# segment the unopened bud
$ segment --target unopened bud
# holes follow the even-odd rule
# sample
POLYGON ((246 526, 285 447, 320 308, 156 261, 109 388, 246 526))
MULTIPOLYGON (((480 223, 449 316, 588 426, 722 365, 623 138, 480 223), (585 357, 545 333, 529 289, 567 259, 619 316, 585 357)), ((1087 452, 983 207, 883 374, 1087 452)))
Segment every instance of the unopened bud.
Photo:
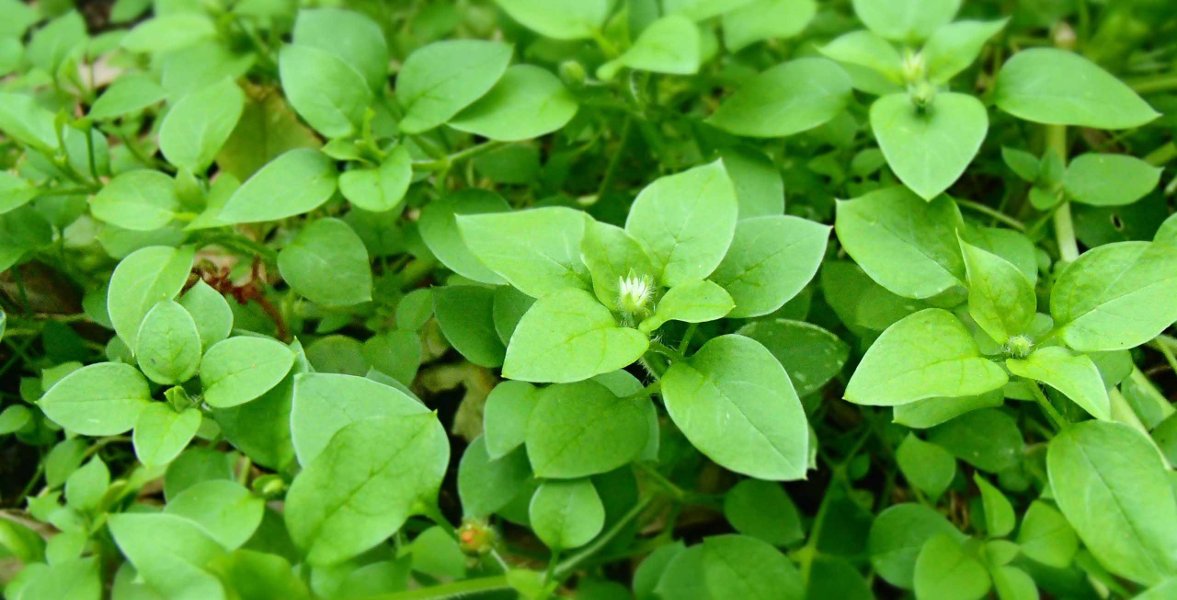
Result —
POLYGON ((1019 359, 1027 357, 1033 349, 1034 345, 1032 340, 1028 337, 1024 335, 1016 335, 1009 338, 1006 344, 1005 350, 1007 355, 1019 359))
POLYGON ((466 554, 479 556, 487 554, 492 550, 497 539, 497 534, 487 521, 483 519, 469 517, 464 519, 457 531, 458 540, 461 550, 466 554))
POLYGON ((628 276, 619 278, 619 288, 618 307, 623 312, 633 314, 645 313, 653 297, 654 285, 650 277, 644 275, 640 276, 631 272, 628 276))

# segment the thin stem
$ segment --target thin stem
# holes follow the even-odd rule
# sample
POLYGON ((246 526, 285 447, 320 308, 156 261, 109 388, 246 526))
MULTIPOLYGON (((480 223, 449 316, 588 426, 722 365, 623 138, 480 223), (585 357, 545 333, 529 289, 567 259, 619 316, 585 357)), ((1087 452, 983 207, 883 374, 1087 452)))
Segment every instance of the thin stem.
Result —
POLYGON ((453 165, 459 162, 499 148, 505 145, 504 142, 496 141, 488 141, 445 156, 436 160, 430 161, 418 161, 413 163, 413 167, 419 170, 436 171, 448 172, 453 165))
POLYGON ((1025 231, 1026 227, 1024 223, 984 204, 966 199, 956 199, 957 204, 962 207, 990 217, 1020 231, 1025 231))
POLYGON ((650 349, 656 352, 674 360, 683 360, 683 355, 679 351, 664 344, 656 340, 651 340, 649 345, 650 349))
POLYGON ((567 576, 581 563, 590 558, 607 545, 615 538, 651 504, 653 498, 648 496, 638 502, 607 531, 597 537, 592 543, 557 565, 554 570, 555 577, 562 579, 567 576))
MULTIPOLYGON (((1070 205, 1065 199, 1058 206, 1053 215, 1054 226, 1061 259, 1065 264, 1078 260, 1079 254, 1070 205)), ((1067 158, 1066 127, 1061 125, 1048 125, 1046 131, 1047 149, 1058 154, 1065 166, 1067 158)))
POLYGON ((510 590, 511 587, 505 574, 496 576, 460 581, 412 590, 369 596, 364 600, 441 600, 454 599, 493 591, 510 590))
POLYGON ((1170 141, 1157 148, 1145 156, 1143 160, 1153 166, 1162 166, 1177 158, 1177 145, 1172 141, 1170 141))
POLYGON ((1067 427, 1068 421, 1058 411, 1042 391, 1036 382, 1027 382, 1031 384, 1027 386, 1030 390, 1036 401, 1050 420, 1057 431, 1061 431, 1067 427))
POLYGON ((688 497, 689 493, 663 475, 655 468, 643 462, 635 462, 634 466, 667 492, 677 501, 682 502, 688 497))
POLYGON ((1140 79, 1129 82, 1129 86, 1135 91, 1140 94, 1145 94, 1177 90, 1177 73, 1171 73, 1168 72, 1140 79))
POLYGON ((685 356, 689 348, 689 345, 693 337, 697 330, 698 326, 695 322, 688 325, 688 326, 679 345, 678 350, 679 354, 685 356))
POLYGON ((608 190, 614 179, 622 156, 628 143, 632 127, 633 117, 627 113, 619 134, 619 139, 618 146, 612 155, 597 190, 597 199, 601 198, 608 190))
POLYGON ((1149 344, 1161 352, 1171 369, 1177 374, 1177 356, 1174 355, 1173 351, 1168 345, 1158 338, 1154 340, 1149 344))

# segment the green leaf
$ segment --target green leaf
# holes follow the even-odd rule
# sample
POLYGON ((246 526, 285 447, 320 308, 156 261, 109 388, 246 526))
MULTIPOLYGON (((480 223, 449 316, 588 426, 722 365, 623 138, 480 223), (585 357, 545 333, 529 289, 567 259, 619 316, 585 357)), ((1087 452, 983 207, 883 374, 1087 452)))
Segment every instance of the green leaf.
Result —
POLYGON ((214 38, 217 32, 214 22, 205 15, 193 13, 181 13, 177 14, 158 15, 139 24, 121 39, 120 45, 131 52, 157 54, 189 46, 201 41, 214 38))
POLYGON ((675 362, 662 378, 662 395, 671 418, 693 445, 718 464, 733 471, 761 479, 786 480, 802 478, 807 470, 809 451, 808 425, 801 404, 783 367, 763 346, 751 339, 736 335, 727 335, 711 339, 689 360, 675 362))
POLYGON ((83 466, 74 471, 67 479, 65 485, 65 492, 68 506, 73 509, 84 512, 90 512, 98 508, 110 485, 110 472, 99 456, 91 459, 83 466))
POLYGON ((928 540, 920 551, 915 564, 914 587, 918 598, 932 600, 943 599, 978 600, 986 596, 991 586, 989 576, 983 564, 965 552, 959 541, 946 534, 939 534, 928 540))
POLYGON ((1010 359, 1006 361, 1006 366, 1013 374, 1047 384, 1061 392, 1097 419, 1111 420, 1110 400, 1102 378, 1093 361, 1086 354, 1074 354, 1063 347, 1053 346, 1040 348, 1024 359, 1010 359))
MULTIPOLYGON (((321 145, 315 133, 300 121, 281 93, 271 88, 252 87, 247 89, 247 101, 242 115, 233 131, 217 156, 218 168, 242 181, 246 180, 270 161, 289 150, 300 148, 317 148, 321 145)), ((219 211, 219 205, 214 213, 219 211)))
POLYGON ((435 316, 443 334, 450 345, 474 364, 490 368, 502 366, 506 349, 496 333, 493 318, 494 289, 477 286, 451 285, 433 290, 435 316))
POLYGON ((1017 567, 1009 566, 1002 566, 990 571, 994 587, 1000 600, 1036 600, 1040 596, 1034 579, 1025 571, 1017 567))
POLYGON ((567 288, 587 288, 587 272, 580 258, 580 245, 584 235, 585 219, 583 213, 565 207, 547 207, 513 212, 478 214, 459 214, 456 218, 461 235, 470 251, 488 268, 524 293, 537 298, 567 288))
POLYGON ((800 292, 815 275, 825 254, 830 228, 798 217, 788 216, 771 216, 745 219, 738 222, 733 240, 724 258, 710 278, 729 292, 736 305, 727 316, 735 318, 761 317, 776 311, 800 292))
POLYGON ((737 532, 760 539, 776 546, 791 545, 804 539, 805 534, 797 508, 789 497, 778 483, 752 479, 746 479, 739 482, 724 495, 723 509, 725 518, 737 532))
POLYGON ((362 74, 332 52, 312 46, 297 44, 284 45, 279 55, 279 69, 282 88, 290 104, 301 117, 316 130, 331 139, 351 135, 358 130, 366 110, 372 103, 372 91, 362 74))
POLYGON ((603 26, 609 12, 610 4, 607 0, 496 0, 496 4, 514 19, 528 28, 550 38, 561 40, 573 40, 590 38, 603 26))
POLYGON ((339 430, 324 449, 294 480, 286 497, 285 521, 291 537, 312 565, 332 565, 351 558, 379 544, 398 530, 409 516, 434 502, 448 463, 449 445, 444 429, 432 413, 358 420, 339 430))
POLYGON ((501 458, 525 443, 530 416, 536 404, 537 389, 530 384, 522 382, 504 381, 496 385, 487 397, 483 415, 484 439, 488 455, 493 459, 501 458))
POLYGON ((655 314, 640 323, 639 329, 648 333, 653 331, 666 322, 672 320, 690 323, 699 323, 717 320, 727 315, 735 305, 730 294, 716 283, 706 280, 696 280, 681 283, 673 287, 664 294, 657 304, 655 314))
POLYGON ((293 37, 294 43, 300 46, 311 47, 331 53, 362 76, 369 88, 381 94, 387 83, 389 55, 383 32, 379 24, 360 12, 331 8, 300 10, 294 24, 293 37))
POLYGON ((441 263, 454 272, 473 281, 499 286, 506 281, 485 265, 469 248, 463 239, 456 216, 487 213, 508 212, 511 206, 500 196, 488 190, 476 189, 465 189, 448 194, 429 202, 423 207, 417 224, 418 230, 425 243, 441 263))
POLYGON ((59 425, 78 434, 92 436, 110 436, 124 433, 133 427, 141 412, 151 399, 148 383, 134 367, 120 363, 97 363, 74 371, 53 385, 37 403, 47 417, 59 425))
POLYGON ((175 190, 175 182, 162 172, 151 170, 132 170, 119 175, 112 180, 95 195, 91 203, 91 212, 95 218, 118 227, 135 231, 152 231, 166 226, 172 221, 180 207, 180 202, 175 190))
POLYGON ((725 168, 735 187, 739 208, 739 217, 743 219, 764 216, 773 216, 783 214, 785 206, 785 189, 781 173, 777 165, 765 155, 753 149, 744 146, 727 149, 721 153, 725 168))
POLYGON ((855 14, 873 32, 892 41, 911 43, 924 40, 936 30, 950 22, 960 8, 961 0, 853 0, 855 14))
POLYGON ((1029 558, 1046 565, 1061 569, 1069 567, 1078 550, 1079 541, 1075 532, 1061 513, 1051 505, 1036 499, 1026 511, 1017 538, 1021 553, 1029 558))
POLYGON ((1013 507, 1009 501, 1001 491, 979 475, 978 473, 974 473, 973 480, 980 491, 983 505, 986 532, 989 537, 994 538, 1004 537, 1012 532, 1016 523, 1016 518, 1013 507))
POLYGON ((576 289, 566 289, 543 297, 534 304, 522 318, 510 340, 504 360, 503 374, 506 378, 524 381, 566 383, 579 381, 628 366, 640 358, 648 347, 648 337, 634 329, 619 326, 612 313, 587 292, 576 289))
POLYGON ((937 198, 927 203, 904 187, 890 187, 870 192, 858 198, 837 203, 836 233, 843 247, 872 279, 893 293, 910 298, 929 298, 964 283, 966 272, 955 231, 962 221, 956 205, 947 198, 937 198))
POLYGON ((657 179, 644 188, 635 199, 624 228, 642 246, 653 263, 661 284, 672 287, 685 281, 706 278, 718 267, 732 242, 738 215, 738 207, 734 187, 720 161, 657 179))
POLYGON ((87 116, 94 120, 107 120, 137 112, 165 99, 167 93, 155 80, 145 75, 128 74, 120 77, 108 87, 91 106, 87 116))
POLYGON ((1110 129, 1122 129, 1142 126, 1160 115, 1125 84, 1109 73, 1080 55, 1064 50, 1049 48, 1033 48, 1018 52, 1004 64, 996 79, 995 102, 1000 109, 1024 120, 1040 123, 1110 129))
POLYGON ((180 305, 189 313, 196 325, 202 347, 206 349, 229 336, 232 330, 234 318, 232 309, 222 295, 202 280, 198 280, 179 300, 180 305))
POLYGON ((953 456, 938 445, 926 442, 909 433, 896 450, 896 462, 904 477, 911 485, 929 495, 934 502, 948 489, 956 475, 956 462, 953 456))
POLYGON ((340 192, 354 205, 362 209, 373 212, 381 212, 392 211, 401 205, 412 178, 411 157, 404 145, 393 148, 377 168, 354 168, 341 174, 338 181, 340 192))
POLYGON ((1104 567, 1113 573, 1139 583, 1151 585, 1177 573, 1177 498, 1173 495, 1167 471, 1154 447, 1142 434, 1123 424, 1097 421, 1090 421, 1070 426, 1051 441, 1047 455, 1047 469, 1055 500, 1088 549, 1104 567))
POLYGON ((870 110, 871 127, 890 167, 904 184, 926 200, 930 200, 946 190, 962 175, 979 150, 988 130, 988 118, 984 105, 972 95, 948 92, 937 94, 928 107, 918 108, 907 93, 890 94, 875 101, 870 110))
POLYGON ((870 347, 847 385, 844 395, 846 400, 862 405, 895 406, 928 398, 977 395, 1003 386, 1008 379, 1001 367, 982 356, 972 336, 960 321, 949 312, 941 309, 926 309, 905 318, 888 328, 870 347))
POLYGON ((37 189, 28 181, 14 174, 4 171, 0 171, 0 215, 21 207, 31 201, 37 194, 37 189))
POLYGON ((586 544, 599 534, 605 524, 605 511, 600 497, 591 480, 581 479, 568 481, 547 481, 541 484, 531 499, 529 510, 531 526, 537 536, 551 549, 558 550, 575 548, 586 544))
POLYGON ((223 598, 223 588, 218 579, 200 568, 213 559, 225 554, 226 550, 194 521, 181 516, 161 513, 122 513, 110 515, 108 523, 111 534, 119 549, 150 588, 165 597, 182 598, 223 598))
POLYGON ((598 77, 603 80, 612 80, 621 68, 626 67, 639 71, 680 75, 689 75, 698 72, 701 61, 701 43, 699 29, 691 19, 680 15, 669 14, 655 21, 642 30, 630 48, 617 58, 600 66, 597 71, 598 77))
POLYGON ((227 549, 232 550, 244 545, 253 535, 261 523, 266 503, 234 480, 214 479, 196 483, 170 499, 164 509, 164 513, 184 517, 197 524, 199 528, 227 549))
POLYGON ((486 517, 506 507, 517 496, 524 491, 532 476, 532 472, 525 453, 521 451, 513 452, 497 458, 491 457, 486 449, 485 436, 480 436, 468 445, 458 467, 458 492, 464 515, 474 517, 486 517))
POLYGON ((997 342, 1003 344, 1012 336, 1025 333, 1033 322, 1037 307, 1037 298, 1033 282, 1015 266, 1003 258, 961 240, 960 245, 966 268, 968 287, 968 313, 984 331, 997 342))
POLYGON ((1066 267, 1055 282, 1050 301, 1051 314, 1062 331, 1062 339, 1071 348, 1083 352, 1129 349, 1144 344, 1177 320, 1177 304, 1171 301, 1177 294, 1177 247, 1147 242, 1121 242, 1102 245, 1082 254, 1080 258, 1066 267))
POLYGON ((228 408, 254 400, 274 387, 284 378, 294 364, 294 354, 287 346, 269 338, 255 337, 233 337, 214 344, 205 354, 200 365, 200 379, 203 386, 204 401, 211 406, 218 408, 228 408))
POLYGON ((737 52, 749 45, 764 40, 791 38, 802 32, 813 18, 817 11, 817 3, 813 0, 758 0, 725 13, 722 19, 725 44, 730 51, 737 52))
POLYGON ((166 465, 176 458, 195 436, 201 424, 202 414, 198 408, 188 408, 179 413, 163 402, 152 402, 140 414, 135 424, 133 436, 133 442, 136 456, 140 462, 147 466, 159 466, 166 465))
POLYGON ((195 375, 200 364, 202 352, 201 338, 195 322, 187 310, 177 302, 170 300, 161 300, 145 315, 137 336, 139 342, 135 352, 139 367, 150 380, 163 385, 177 385, 190 379, 195 375))
POLYGON ((872 566, 885 581, 900 588, 913 589, 917 558, 926 542, 939 535, 948 535, 959 543, 967 539, 945 517, 928 506, 914 503, 903 503, 894 505, 880 513, 871 525, 868 541, 868 548, 872 566))
POLYGON ((24 94, 0 92, 0 130, 18 142, 38 149, 48 151, 58 147, 54 114, 41 107, 32 96, 24 94))
POLYGON ((993 408, 970 411, 929 431, 929 441, 941 446, 960 459, 986 472, 997 473, 1014 466, 1021 460, 1024 446, 1023 435, 1016 422, 1010 415, 993 408))
POLYGON ((341 374, 319 373, 300 373, 294 376, 293 398, 289 421, 292 443, 300 464, 305 467, 311 464, 325 449, 334 435, 349 424, 365 419, 410 416, 430 413, 424 405, 400 390, 367 378, 341 374))
POLYGON ((843 341, 825 329, 809 323, 784 319, 753 321, 741 328, 739 334, 753 339, 762 344, 783 365, 799 396, 805 396, 820 389, 840 372, 849 355, 849 348, 843 341))
POLYGON ((703 574, 706 586, 714 598, 733 597, 761 600, 801 599, 805 597, 802 576, 795 566, 778 550, 767 543, 753 537, 737 535, 719 535, 705 538, 703 542, 703 574))
POLYGON ((447 123, 450 127, 493 140, 512 142, 526 140, 556 131, 565 126, 577 112, 578 106, 574 97, 557 77, 547 70, 533 65, 515 65, 506 70, 502 78, 482 97, 459 113, 447 123))
POLYGON ((844 71, 831 61, 818 58, 802 58, 777 65, 746 81, 707 121, 713 125, 732 134, 753 137, 768 138, 789 136, 818 127, 842 113, 851 96, 851 83, 844 71))
POLYGON ((279 272, 294 291, 314 302, 326 306, 351 306, 372 300, 373 277, 367 250, 362 240, 344 221, 332 218, 321 218, 304 227, 278 255, 279 272))
POLYGON ((651 281, 657 273, 649 257, 638 242, 623 229, 617 226, 589 219, 586 224, 584 236, 581 246, 581 257, 590 274, 595 294, 602 304, 614 311, 620 311, 621 285, 624 280, 631 279, 643 280, 648 277, 651 281))
POLYGON ((818 49, 823 55, 838 62, 844 68, 854 87, 874 95, 882 95, 904 91, 904 60, 894 45, 876 34, 866 30, 859 30, 843 34, 818 49))
POLYGON ((1074 201, 1095 206, 1117 206, 1131 204, 1141 199, 1158 186, 1162 171, 1161 167, 1155 167, 1140 159, 1127 155, 1086 153, 1075 158, 1068 166, 1063 178, 1063 185, 1066 192, 1074 201))
POLYGON ((159 141, 161 151, 171 164, 196 174, 203 173, 211 163, 234 129, 243 112, 245 95, 232 79, 225 79, 218 83, 189 94, 174 105, 164 118, 160 126, 159 141))
POLYGON ((750 4, 753 0, 663 0, 664 14, 682 14, 696 21, 703 21, 721 15, 730 11, 750 4))
POLYGON ((526 437, 527 456, 537 477, 557 479, 571 479, 604 473, 625 465, 636 458, 648 442, 648 412, 653 408, 648 398, 620 398, 599 382, 584 381, 578 383, 549 386, 536 395, 535 405, 530 414, 526 437))
POLYGON ((100 600, 103 596, 103 581, 98 557, 88 557, 54 561, 51 565, 39 562, 31 562, 24 567, 18 578, 11 581, 7 589, 9 594, 22 600, 54 600, 67 597, 73 600, 100 600))
POLYGON ((406 59, 397 77, 396 97, 406 113, 400 124, 401 131, 412 134, 421 133, 447 122, 465 108, 488 93, 505 72, 512 54, 512 47, 500 42, 477 40, 447 40, 432 43, 416 50, 406 59))
POLYGON ((327 156, 316 150, 302 148, 288 151, 265 165, 231 195, 220 213, 220 219, 228 223, 248 223, 277 220, 306 213, 322 205, 332 196, 336 187, 337 172, 332 162, 327 156))
POLYGON ((1004 28, 1009 19, 1002 19, 991 21, 975 21, 967 20, 950 23, 936 29, 927 41, 922 50, 929 80, 941 84, 946 83, 956 75, 968 68, 977 58, 986 42, 1004 28))

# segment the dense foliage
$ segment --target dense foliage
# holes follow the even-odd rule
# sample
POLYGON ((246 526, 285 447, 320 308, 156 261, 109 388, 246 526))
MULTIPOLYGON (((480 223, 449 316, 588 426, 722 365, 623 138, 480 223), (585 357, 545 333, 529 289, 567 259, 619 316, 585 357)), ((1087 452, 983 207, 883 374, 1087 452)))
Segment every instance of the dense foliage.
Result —
POLYGON ((88 2, 0 0, 0 582, 10 600, 545 597, 597 599, 1158 598, 1177 598, 1176 340, 1163 332, 1177 320, 1177 218, 1169 218, 1177 106, 1177 18, 1171 0, 127 0, 88 2))

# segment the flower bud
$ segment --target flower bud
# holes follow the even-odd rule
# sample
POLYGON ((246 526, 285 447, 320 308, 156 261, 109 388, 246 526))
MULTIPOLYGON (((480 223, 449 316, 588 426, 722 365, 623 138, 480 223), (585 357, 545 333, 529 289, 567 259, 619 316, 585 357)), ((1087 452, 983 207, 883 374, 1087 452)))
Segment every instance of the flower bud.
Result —
POLYGON ((468 555, 485 555, 492 550, 497 539, 497 534, 487 521, 477 518, 466 517, 457 531, 458 540, 461 550, 468 555))
POLYGON ((1028 337, 1024 335, 1016 335, 1010 337, 1006 344, 1005 349, 1006 354, 1012 357, 1021 359, 1026 357, 1030 354, 1034 347, 1033 341, 1028 337))
POLYGON ((618 306, 621 311, 630 314, 640 314, 646 312, 653 297, 654 287, 653 282, 649 276, 640 276, 631 272, 628 276, 619 278, 618 290, 619 288, 618 306))

